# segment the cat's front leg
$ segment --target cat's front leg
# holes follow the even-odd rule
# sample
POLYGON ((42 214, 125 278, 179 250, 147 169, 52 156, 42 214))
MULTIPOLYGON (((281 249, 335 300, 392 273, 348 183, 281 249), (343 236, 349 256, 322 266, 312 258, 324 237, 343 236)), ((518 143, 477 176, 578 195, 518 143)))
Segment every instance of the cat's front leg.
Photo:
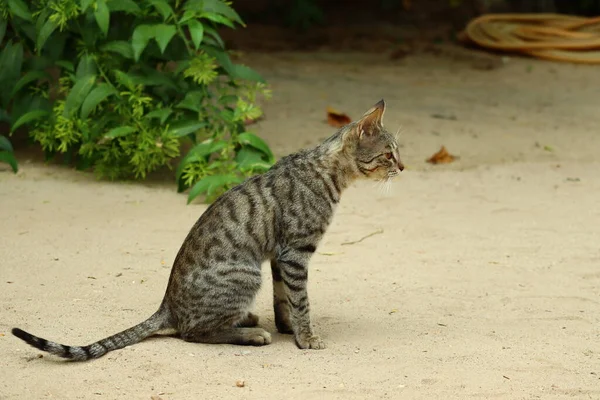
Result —
POLYGON ((310 319, 310 306, 307 291, 308 263, 312 252, 303 251, 303 249, 288 249, 281 254, 277 261, 277 266, 279 267, 289 309, 291 323, 296 342, 299 348, 306 349, 324 349, 326 346, 319 336, 314 334, 310 319))

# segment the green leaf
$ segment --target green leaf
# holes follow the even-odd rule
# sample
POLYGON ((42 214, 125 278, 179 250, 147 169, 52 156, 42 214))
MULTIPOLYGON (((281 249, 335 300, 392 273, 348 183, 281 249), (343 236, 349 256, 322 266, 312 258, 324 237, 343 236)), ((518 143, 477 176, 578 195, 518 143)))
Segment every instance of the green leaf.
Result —
POLYGON ((154 37, 154 27, 151 25, 140 25, 135 28, 132 37, 132 46, 134 54, 134 60, 137 62, 147 45, 150 39, 154 37))
POLYGON ((180 123, 171 125, 168 133, 172 136, 177 138, 182 137, 195 132, 201 128, 205 127, 207 125, 205 122, 195 121, 187 121, 180 123))
POLYGON ((14 150, 11 143, 10 142, 4 135, 0 135, 0 150, 4 150, 6 151, 13 152, 14 150))
POLYGON ((108 139, 113 139, 119 137, 125 136, 131 133, 136 131, 136 128, 129 126, 123 126, 115 128, 112 129, 103 136, 108 139))
POLYGON ((101 50, 107 52, 112 52, 117 53, 128 59, 134 59, 134 54, 133 49, 130 43, 126 41, 113 41, 108 43, 107 43, 100 47, 101 50))
POLYGON ((7 107, 12 89, 20 77, 23 60, 23 48, 21 43, 14 44, 8 41, 5 45, 0 54, 0 97, 5 108, 7 107))
POLYGON ((243 26, 246 26, 242 20, 235 10, 223 1, 221 0, 203 0, 203 12, 211 12, 223 15, 230 20, 234 21, 238 23, 243 26))
POLYGON ((32 16, 30 11, 26 3, 22 0, 8 0, 9 10, 10 8, 11 13, 23 19, 28 21, 32 21, 32 16))
POLYGON ((53 20, 48 19, 43 25, 39 31, 36 41, 36 50, 39 55, 42 49, 46 42, 58 26, 53 20))
POLYGON ((77 111, 93 87, 95 83, 96 77, 95 75, 91 75, 78 80, 70 91, 66 98, 63 116, 69 116, 77 111))
POLYGON ((70 72, 74 72, 74 66, 71 62, 63 60, 58 60, 60 61, 56 61, 55 64, 65 69, 70 72))
POLYGON ((117 12, 122 11, 133 15, 137 15, 141 14, 141 9, 134 0, 112 0, 108 2, 108 6, 111 12, 117 12))
POLYGON ((194 11, 186 10, 185 12, 184 10, 183 16, 179 19, 179 23, 182 24, 183 24, 188 21, 196 18, 196 12, 194 11))
POLYGON ((219 103, 223 105, 227 105, 234 104, 238 101, 238 96, 234 95, 224 95, 219 98, 219 103))
POLYGON ((204 29, 206 34, 210 36, 216 41, 217 45, 223 49, 225 45, 222 39, 216 30, 208 26, 205 26, 204 29))
POLYGON ((213 153, 217 152, 223 149, 228 145, 226 141, 220 140, 209 139, 199 144, 190 149, 189 154, 192 154, 197 157, 202 158, 208 156, 213 153))
POLYGON ((190 20, 187 24, 190 34, 192 41, 193 42, 196 49, 197 50, 199 46, 202 41, 204 34, 204 27, 199 21, 195 20, 190 20))
POLYGON ((176 33, 176 27, 172 25, 161 24, 153 25, 154 37, 162 53, 164 53, 165 50, 170 41, 176 33))
POLYGON ((245 25, 239 16, 233 8, 232 8, 222 0, 188 0, 185 5, 183 9, 204 13, 209 13, 218 14, 222 15, 228 19, 236 22, 245 27, 245 25))
POLYGON ((96 0, 96 9, 94 13, 95 18, 101 30, 105 36, 107 36, 109 27, 110 19, 110 11, 107 5, 106 0, 96 0))
POLYGON ((247 66, 239 64, 233 64, 232 68, 229 71, 233 78, 237 78, 240 79, 265 83, 264 79, 259 73, 247 66))
POLYGON ((52 110, 52 106, 49 100, 41 96, 42 95, 26 92, 22 92, 17 96, 15 96, 11 105, 11 123, 13 124, 26 114, 32 111, 47 111, 49 114, 52 110))
POLYGON ((242 147, 236 154, 235 160, 238 164, 239 169, 243 171, 251 171, 255 170, 266 171, 271 167, 272 163, 265 162, 263 158, 264 154, 250 147, 242 147))
POLYGON ((100 83, 92 90, 86 98, 82 105, 81 110, 81 119, 86 119, 89 115, 95 108, 99 104, 107 98, 112 95, 118 94, 115 88, 106 83, 100 83))
POLYGON ((34 110, 26 113, 22 115, 12 124, 11 128, 11 132, 15 131, 21 126, 37 119, 50 115, 49 111, 41 110, 34 110))
POLYGON ((164 22, 169 17, 174 14, 173 10, 168 3, 164 0, 149 0, 149 3, 153 5, 156 10, 162 15, 164 22))
POLYGON ((21 89, 28 84, 39 79, 49 78, 49 75, 44 71, 35 70, 31 70, 19 79, 13 88, 10 94, 10 97, 14 97, 15 94, 21 89))
POLYGON ((238 135, 237 140, 241 145, 247 145, 256 149, 260 151, 268 157, 268 162, 273 162, 274 158, 273 154, 268 145, 260 138, 252 133, 248 132, 245 132, 238 135))
POLYGON ((215 58, 220 66, 225 70, 228 74, 233 75, 234 71, 234 65, 231 60, 229 56, 225 51, 209 46, 201 46, 202 50, 203 50, 209 55, 215 58))
POLYGON ((182 192, 186 188, 183 181, 181 180, 181 176, 185 167, 190 163, 204 160, 213 153, 221 150, 227 146, 227 142, 223 141, 214 141, 213 139, 209 139, 193 147, 180 162, 176 170, 176 182, 178 182, 178 192, 182 192))
POLYGON ((92 4, 93 0, 80 0, 80 4, 81 12, 84 13, 89 7, 92 4))
POLYGON ((4 151, 0 151, 0 161, 8 163, 11 167, 14 173, 18 173, 18 164, 16 159, 13 153, 12 152, 4 151))
POLYGON ((214 13, 210 12, 205 12, 200 15, 201 18, 205 18, 212 21, 220 24, 225 25, 231 28, 235 27, 233 23, 227 18, 219 14, 214 13))
POLYGON ((84 78, 88 76, 95 75, 97 74, 97 65, 92 56, 88 54, 84 54, 81 58, 76 70, 76 79, 78 80, 84 78))
POLYGON ((155 118, 159 119, 161 124, 164 124, 167 119, 172 113, 173 112, 171 108, 163 108, 165 109, 160 109, 152 111, 143 116, 146 118, 151 119, 155 118))
POLYGON ((143 71, 140 73, 135 73, 129 74, 129 78, 131 79, 132 83, 137 85, 152 86, 164 86, 168 87, 172 89, 178 90, 179 88, 167 74, 156 70, 152 68, 143 68, 143 71))
POLYGON ((211 176, 206 176, 196 182, 189 192, 187 204, 188 204, 195 198, 201 194, 205 193, 208 195, 210 195, 219 189, 232 184, 239 183, 243 180, 235 175, 213 175, 211 176))
POLYGON ((3 18, 1 18, 0 21, 0 43, 2 43, 5 35, 7 25, 7 21, 3 18))
POLYGON ((128 74, 122 71, 118 70, 114 70, 113 72, 118 83, 130 89, 135 85, 131 76, 128 74))
POLYGON ((202 104, 202 100, 204 97, 204 93, 200 91, 191 91, 187 92, 183 100, 174 106, 177 108, 187 109, 195 112, 199 112, 203 108, 202 104))

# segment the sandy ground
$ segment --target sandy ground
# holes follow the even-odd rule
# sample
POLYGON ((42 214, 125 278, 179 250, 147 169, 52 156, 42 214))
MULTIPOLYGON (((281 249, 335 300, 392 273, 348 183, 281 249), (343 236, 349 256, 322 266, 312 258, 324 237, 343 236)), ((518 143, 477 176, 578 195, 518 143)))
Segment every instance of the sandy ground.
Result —
MULTIPOLYGON (((246 54, 246 62, 260 70, 273 85, 274 99, 265 105, 266 119, 254 127, 280 155, 316 143, 333 131, 323 121, 329 105, 356 117, 382 97, 388 105, 385 121, 390 130, 403 126, 401 140, 407 169, 386 195, 371 183, 359 183, 347 191, 335 220, 312 262, 309 288, 314 325, 330 347, 322 352, 297 350, 290 337, 273 333, 274 343, 262 348, 193 344, 170 338, 154 338, 88 363, 71 363, 45 356, 9 334, 13 325, 66 344, 86 344, 139 322, 153 312, 162 298, 173 258, 187 232, 206 205, 185 205, 186 196, 176 193, 173 183, 102 183, 85 173, 23 161, 17 176, 0 166, 0 213, 2 226, 0 300, 1 399, 151 399, 285 398, 302 399, 332 398, 463 399, 600 399, 600 162, 594 161, 600 148, 600 82, 597 68, 512 59, 502 67, 488 71, 473 70, 467 63, 422 55, 393 62, 375 55, 246 54), (431 166, 423 161, 443 144, 461 159, 451 165, 431 166), (236 380, 245 380, 245 388, 235 387, 236 380)), ((256 303, 262 326, 274 333, 270 278, 265 267, 265 284, 256 303)))

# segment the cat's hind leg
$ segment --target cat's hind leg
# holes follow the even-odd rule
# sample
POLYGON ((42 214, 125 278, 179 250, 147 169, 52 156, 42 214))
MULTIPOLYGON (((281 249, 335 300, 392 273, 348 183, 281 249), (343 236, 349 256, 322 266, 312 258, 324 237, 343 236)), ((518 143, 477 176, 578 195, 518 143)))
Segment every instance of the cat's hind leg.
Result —
POLYGON ((245 317, 239 320, 235 325, 238 327, 255 327, 258 325, 259 317, 255 314, 251 312, 248 312, 245 317))
POLYGON ((261 346, 270 344, 272 340, 270 333, 261 328, 251 327, 253 328, 243 327, 233 327, 213 332, 207 333, 203 331, 193 331, 182 333, 181 337, 186 341, 199 343, 220 344, 230 344, 254 346, 261 346))

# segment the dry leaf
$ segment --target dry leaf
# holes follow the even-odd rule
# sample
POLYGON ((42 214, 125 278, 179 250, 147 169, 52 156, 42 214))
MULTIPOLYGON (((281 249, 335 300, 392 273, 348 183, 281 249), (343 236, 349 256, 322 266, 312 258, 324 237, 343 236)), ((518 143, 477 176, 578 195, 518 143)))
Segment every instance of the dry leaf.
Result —
POLYGON ((244 121, 244 125, 246 126, 251 125, 263 119, 264 119, 264 115, 261 115, 260 117, 253 119, 247 119, 244 121))
POLYGON ((151 400, 162 400, 162 398, 161 397, 156 395, 152 395, 151 398, 151 400))
POLYGON ((341 113, 334 109, 328 106, 327 111, 327 123, 332 126, 337 127, 342 127, 350 123, 352 119, 348 115, 341 113))
POLYGON ((426 161, 432 164, 439 164, 450 163, 457 159, 457 157, 448 153, 447 149, 443 145, 440 150, 428 159, 426 161))

